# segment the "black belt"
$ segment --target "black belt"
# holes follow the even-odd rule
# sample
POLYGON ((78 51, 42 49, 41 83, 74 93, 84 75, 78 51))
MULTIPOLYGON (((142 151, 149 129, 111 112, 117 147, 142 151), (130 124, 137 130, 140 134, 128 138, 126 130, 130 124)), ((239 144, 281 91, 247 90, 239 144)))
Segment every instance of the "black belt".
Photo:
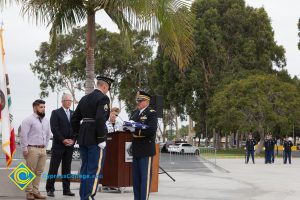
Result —
POLYGON ((27 145, 30 147, 41 148, 45 148, 45 146, 43 145, 27 145))
POLYGON ((83 118, 82 120, 83 124, 85 122, 95 122, 95 119, 91 118, 83 118))

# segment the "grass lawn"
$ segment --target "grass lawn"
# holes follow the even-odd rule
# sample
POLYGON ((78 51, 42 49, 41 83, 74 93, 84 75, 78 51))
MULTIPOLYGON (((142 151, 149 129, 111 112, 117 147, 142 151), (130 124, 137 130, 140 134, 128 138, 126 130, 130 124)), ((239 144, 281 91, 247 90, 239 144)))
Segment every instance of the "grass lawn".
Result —
MULTIPOLYGON (((219 158, 244 158, 245 156, 245 150, 242 148, 238 149, 227 149, 229 150, 221 149, 216 151, 216 157, 219 158)), ((201 154, 205 157, 214 157, 214 153, 212 152, 213 153, 201 154)), ((255 156, 256 157, 260 158, 264 158, 265 155, 263 150, 260 154, 255 156)), ((276 151, 275 154, 275 156, 278 157, 282 157, 282 155, 276 155, 276 151)))

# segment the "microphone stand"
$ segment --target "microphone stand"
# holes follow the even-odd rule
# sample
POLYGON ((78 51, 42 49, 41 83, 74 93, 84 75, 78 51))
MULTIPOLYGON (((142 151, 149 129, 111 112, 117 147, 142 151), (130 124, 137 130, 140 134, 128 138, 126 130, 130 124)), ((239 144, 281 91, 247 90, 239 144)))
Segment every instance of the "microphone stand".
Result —
POLYGON ((159 169, 160 169, 164 172, 158 174, 165 174, 163 173, 167 174, 167 175, 173 182, 177 181, 167 172, 159 165, 159 169))

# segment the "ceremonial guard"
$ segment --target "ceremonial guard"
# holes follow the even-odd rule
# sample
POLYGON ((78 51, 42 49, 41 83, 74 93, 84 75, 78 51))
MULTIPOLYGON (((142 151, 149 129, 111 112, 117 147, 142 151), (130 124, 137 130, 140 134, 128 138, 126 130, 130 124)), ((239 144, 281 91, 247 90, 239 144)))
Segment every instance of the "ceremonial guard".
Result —
POLYGON ((272 142, 269 135, 268 134, 264 142, 265 154, 265 164, 269 164, 267 163, 271 164, 271 156, 272 142))
POLYGON ((113 80, 107 77, 97 76, 97 88, 91 93, 83 97, 80 101, 71 119, 74 137, 79 145, 82 163, 80 171, 80 200, 87 200, 94 199, 98 185, 98 180, 104 162, 107 132, 106 121, 108 120, 110 111, 110 100, 106 94, 109 90, 113 80))
POLYGON ((285 138, 287 139, 283 142, 284 152, 284 164, 288 163, 287 162, 287 158, 289 160, 289 164, 291 164, 291 149, 293 145, 292 139, 290 136, 289 138, 285 138))
POLYGON ((133 134, 132 150, 133 160, 133 180, 134 200, 148 200, 149 196, 152 174, 152 163, 153 157, 156 153, 155 144, 156 133, 157 127, 157 116, 156 111, 150 108, 149 104, 151 96, 145 92, 139 91, 136 98, 137 106, 137 110, 133 112, 130 120, 147 125, 148 129, 138 129, 136 128, 133 134))
POLYGON ((275 159, 275 148, 276 142, 277 144, 275 137, 274 139, 270 133, 271 148, 270 154, 271 156, 271 162, 274 163, 275 159))
POLYGON ((255 164, 254 155, 255 150, 254 148, 257 143, 255 140, 254 138, 253 140, 251 133, 246 141, 246 151, 247 155, 246 164, 248 164, 250 156, 251 154, 253 164, 255 164))

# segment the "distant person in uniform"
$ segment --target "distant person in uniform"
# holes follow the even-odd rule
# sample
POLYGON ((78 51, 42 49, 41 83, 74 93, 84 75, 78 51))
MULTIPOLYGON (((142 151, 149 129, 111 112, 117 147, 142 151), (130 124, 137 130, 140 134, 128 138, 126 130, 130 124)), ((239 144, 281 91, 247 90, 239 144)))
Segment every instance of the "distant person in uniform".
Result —
POLYGON ((271 161, 271 156, 272 142, 269 135, 267 135, 265 141, 264 140, 265 155, 265 164, 269 164, 273 163, 271 161))
POLYGON ((247 152, 246 164, 248 164, 250 156, 251 154, 252 161, 254 165, 255 163, 254 154, 255 150, 254 148, 257 143, 255 140, 254 138, 253 140, 252 134, 249 134, 249 136, 247 140, 246 141, 246 154, 247 152))
POLYGON ((149 104, 151 96, 147 93, 143 91, 139 91, 136 98, 137 106, 137 110, 134 111, 130 118, 130 120, 141 123, 150 126, 146 129, 136 129, 133 134, 132 150, 133 160, 133 182, 134 200, 148 200, 149 196, 152 174, 152 163, 153 157, 156 153, 155 142, 157 126, 158 121, 156 111, 150 108, 149 104))
MULTIPOLYGON (((73 112, 70 108, 72 104, 73 100, 71 95, 64 93, 62 96, 61 104, 63 105, 59 109, 53 110, 50 119, 51 130, 53 134, 53 142, 51 152, 51 157, 49 169, 48 174, 54 177, 57 175, 60 164, 61 162, 61 174, 67 177, 67 175, 71 174, 71 167, 72 157, 74 146, 74 141, 73 134, 70 122, 70 119, 73 113, 73 112)), ((54 185, 55 183, 55 178, 48 178, 46 185, 47 196, 54 197, 54 193, 55 189, 54 185)), ((63 195, 70 196, 74 196, 75 194, 71 192, 70 187, 70 180, 67 178, 62 178, 63 191, 63 195)))
POLYGON ((97 76, 97 88, 91 93, 82 97, 71 119, 74 137, 76 138, 79 145, 80 152, 82 163, 80 171, 81 178, 80 181, 80 200, 94 200, 97 191, 98 183, 98 179, 104 164, 106 141, 108 130, 107 132, 106 121, 108 120, 110 112, 110 101, 108 96, 106 95, 109 90, 113 80, 109 78, 101 76, 97 76), (82 119, 82 123, 80 123, 82 119))
POLYGON ((271 133, 269 134, 270 136, 271 147, 269 148, 271 148, 270 152, 271 158, 271 162, 274 163, 275 159, 275 147, 276 143, 277 143, 275 138, 273 138, 271 133))
POLYGON ((118 120, 117 119, 118 116, 120 112, 120 109, 116 107, 113 107, 110 112, 110 116, 106 123, 107 129, 108 129, 108 133, 110 133, 118 131, 122 131, 123 129, 123 123, 118 120))
POLYGON ((293 145, 292 139, 293 141, 292 137, 287 138, 289 137, 287 137, 285 141, 283 142, 284 152, 284 164, 288 163, 287 162, 287 158, 289 160, 289 164, 291 164, 291 149, 293 145))
POLYGON ((43 173, 47 158, 46 148, 50 139, 51 133, 49 120, 45 116, 45 101, 39 99, 34 101, 32 105, 34 113, 28 117, 22 122, 20 136, 20 142, 24 157, 26 161, 26 164, 32 171, 37 177, 27 186, 25 190, 27 194, 26 195, 27 200, 42 199, 46 199, 46 197, 41 194, 39 190, 39 186, 41 178, 42 173, 43 173))

